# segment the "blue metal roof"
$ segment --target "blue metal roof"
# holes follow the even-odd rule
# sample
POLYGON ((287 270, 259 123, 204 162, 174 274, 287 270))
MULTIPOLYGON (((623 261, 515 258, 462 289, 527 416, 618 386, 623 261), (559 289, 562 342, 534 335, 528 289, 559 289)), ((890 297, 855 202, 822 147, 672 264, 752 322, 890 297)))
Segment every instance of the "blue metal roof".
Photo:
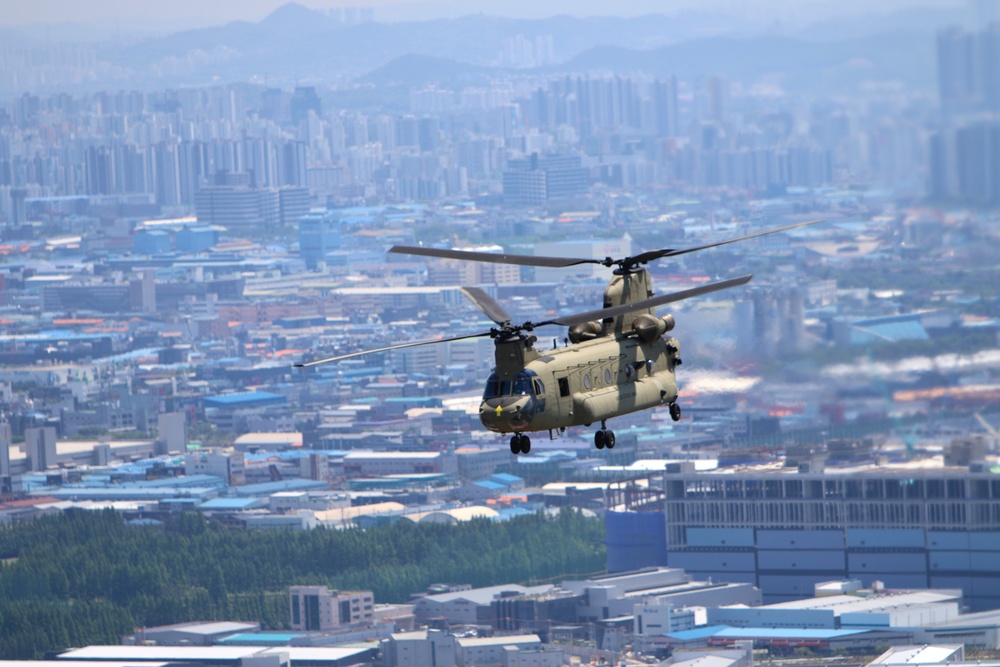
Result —
POLYGON ((871 628, 849 630, 839 629, 806 629, 784 628, 741 628, 725 627, 713 636, 730 638, 779 639, 831 639, 868 632, 871 628))
POLYGON ((314 489, 325 489, 330 486, 325 482, 296 478, 286 480, 233 487, 233 491, 241 496, 262 496, 285 491, 294 491, 314 489))
POLYGON ((241 633, 222 638, 215 643, 218 645, 259 645, 263 646, 278 645, 287 645, 294 639, 301 636, 304 633, 272 633, 241 633))
POLYGON ((724 629, 728 629, 728 626, 715 625, 717 626, 709 626, 670 633, 664 635, 669 638, 681 641, 693 641, 713 636, 724 629))
POLYGON ((506 489, 508 486, 488 479, 483 479, 481 480, 477 480, 473 482, 474 485, 491 490, 497 491, 501 491, 506 489))
POLYGON ((505 473, 495 473, 488 478, 491 480, 496 481, 510 485, 524 482, 523 478, 505 473))
POLYGON ((221 477, 213 475, 203 474, 195 474, 176 477, 168 477, 160 479, 135 482, 133 486, 144 488, 181 488, 195 486, 202 486, 206 487, 219 486, 225 486, 225 480, 221 477))
POLYGON ((206 405, 224 407, 232 407, 247 404, 255 404, 285 400, 285 396, 269 392, 258 391, 212 396, 206 397, 203 399, 206 405))
POLYGON ((874 340, 888 341, 915 340, 929 340, 929 335, 922 325, 917 321, 900 321, 869 324, 856 323, 852 328, 850 339, 851 344, 861 344, 870 342, 874 340))
POLYGON ((504 521, 514 518, 534 514, 533 511, 523 507, 517 506, 519 507, 512 507, 498 510, 497 520, 504 521))
POLYGON ((267 505, 267 501, 261 498, 255 497, 233 498, 229 497, 221 497, 211 499, 198 505, 198 509, 207 510, 217 510, 242 511, 259 507, 263 507, 267 505))

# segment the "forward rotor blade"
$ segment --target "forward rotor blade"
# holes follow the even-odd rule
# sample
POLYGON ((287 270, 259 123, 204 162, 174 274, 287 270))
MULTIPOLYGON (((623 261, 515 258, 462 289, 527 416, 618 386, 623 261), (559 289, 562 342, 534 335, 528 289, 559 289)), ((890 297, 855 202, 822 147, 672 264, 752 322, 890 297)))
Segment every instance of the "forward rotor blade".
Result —
POLYGON ((591 321, 597 321, 635 311, 646 309, 703 295, 748 283, 752 277, 752 273, 736 278, 717 282, 636 302, 629 303, 609 308, 557 318, 533 325, 538 326, 553 324, 571 326, 591 321))
POLYGON ((506 322, 510 322, 511 318, 509 314, 504 310, 502 306, 498 303, 483 290, 475 287, 462 287, 461 291, 471 300, 494 322, 499 325, 503 325, 506 322))
POLYGON ((758 237, 782 232, 805 226, 816 224, 824 221, 822 218, 793 224, 777 228, 773 228, 756 232, 746 235, 725 240, 710 244, 683 249, 666 249, 644 252, 630 259, 636 264, 645 264, 651 261, 665 257, 671 257, 742 241, 758 237))
POLYGON ((586 263, 603 264, 603 260, 520 255, 512 254, 498 254, 483 252, 396 245, 390 248, 388 252, 440 258, 526 266, 533 266, 557 268, 563 268, 586 263))
POLYGON ((345 354, 300 364, 293 364, 297 368, 306 368, 351 358, 399 349, 464 340, 474 338, 491 336, 490 332, 480 333, 448 338, 418 341, 362 351, 345 354))

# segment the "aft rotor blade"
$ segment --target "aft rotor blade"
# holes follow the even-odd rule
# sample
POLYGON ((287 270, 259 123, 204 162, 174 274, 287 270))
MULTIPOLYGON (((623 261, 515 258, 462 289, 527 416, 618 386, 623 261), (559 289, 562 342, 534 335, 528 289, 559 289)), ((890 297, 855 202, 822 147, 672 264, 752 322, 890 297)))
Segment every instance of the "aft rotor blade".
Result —
POLYGON ((645 252, 630 258, 634 264, 645 264, 651 261, 665 257, 670 257, 752 239, 758 237, 782 232, 823 222, 823 218, 791 224, 786 226, 759 231, 754 233, 709 244, 683 249, 664 249, 645 252))
POLYGON ((395 245, 387 252, 439 258, 527 266, 562 268, 588 263, 603 264, 604 260, 589 259, 518 255, 514 254, 497 254, 484 252, 395 245))
POLYGON ((297 368, 306 368, 351 358, 399 349, 443 343, 458 341, 480 337, 487 337, 491 335, 490 331, 480 333, 448 338, 437 339, 418 341, 362 351, 345 354, 305 363, 293 364, 297 368))
POLYGON ((498 303, 483 290, 476 287, 462 287, 461 291, 471 300, 494 322, 499 325, 503 325, 506 322, 510 322, 511 318, 509 314, 504 310, 502 306, 498 303))
POLYGON ((703 295, 748 283, 752 278, 752 273, 738 278, 721 281, 644 300, 604 309, 557 318, 534 325, 539 326, 554 324, 570 326, 591 321, 597 321, 635 311, 646 309, 703 295))

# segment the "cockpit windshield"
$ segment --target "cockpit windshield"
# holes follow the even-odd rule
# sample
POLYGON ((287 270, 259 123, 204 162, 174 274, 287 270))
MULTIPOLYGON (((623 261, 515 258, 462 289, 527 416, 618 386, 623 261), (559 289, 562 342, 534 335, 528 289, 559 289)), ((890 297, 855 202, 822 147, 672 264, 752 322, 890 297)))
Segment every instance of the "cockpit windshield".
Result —
POLYGON ((496 373, 492 373, 487 380, 483 398, 486 399, 504 396, 530 396, 532 393, 532 385, 531 378, 527 373, 521 372, 512 380, 499 380, 496 373))

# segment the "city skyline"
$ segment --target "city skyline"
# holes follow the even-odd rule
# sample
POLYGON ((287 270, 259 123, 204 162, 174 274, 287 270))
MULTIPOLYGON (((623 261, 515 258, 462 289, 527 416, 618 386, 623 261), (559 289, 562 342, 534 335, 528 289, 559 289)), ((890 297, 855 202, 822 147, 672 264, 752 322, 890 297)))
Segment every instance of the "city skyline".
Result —
MULTIPOLYGON (((852 15, 883 14, 916 7, 955 8, 963 4, 952 0, 893 0, 879 4, 877 9, 859 0, 841 3, 834 9, 821 0, 800 1, 774 0, 764 3, 741 0, 680 0, 668 6, 652 0, 628 0, 615 4, 613 10, 600 1, 534 3, 523 0, 502 3, 491 0, 477 0, 471 2, 412 0, 299 0, 296 4, 323 11, 350 8, 373 8, 381 20, 398 21, 430 20, 476 14, 535 19, 560 15, 581 16, 634 16, 646 14, 672 14, 684 13, 723 14, 752 19, 760 25, 780 25, 783 21, 795 26, 852 15)), ((67 23, 106 24, 117 30, 140 29, 158 32, 204 27, 235 21, 258 21, 289 2, 282 0, 216 1, 208 4, 194 0, 180 0, 170 3, 133 3, 126 0, 100 0, 82 5, 71 0, 44 0, 37 3, 10 4, 0 8, 0 26, 25 26, 67 23)))

